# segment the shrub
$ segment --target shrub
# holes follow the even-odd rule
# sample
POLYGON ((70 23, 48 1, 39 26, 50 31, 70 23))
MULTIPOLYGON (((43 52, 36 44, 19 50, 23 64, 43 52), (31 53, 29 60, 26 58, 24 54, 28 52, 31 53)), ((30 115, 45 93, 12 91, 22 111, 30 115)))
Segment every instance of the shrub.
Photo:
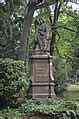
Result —
POLYGON ((0 119, 17 119, 21 116, 21 112, 20 114, 19 112, 17 109, 13 109, 9 107, 7 107, 7 108, 0 111, 0 119))
POLYGON ((75 103, 70 101, 60 100, 46 99, 29 99, 31 100, 26 100, 24 104, 23 103, 20 109, 20 112, 24 114, 29 116, 36 115, 41 115, 39 114, 51 116, 53 115, 53 116, 57 115, 61 115, 59 116, 64 115, 62 114, 67 112, 67 111, 71 112, 72 110, 75 114, 76 110, 76 104, 75 103))
POLYGON ((7 105, 16 105, 20 103, 21 103, 23 97, 25 97, 26 92, 28 88, 28 83, 29 85, 28 79, 25 72, 24 62, 22 61, 17 61, 10 59, 0 59, 0 90, 1 88, 0 94, 0 98, 3 100, 1 100, 4 105, 4 101, 7 105))
POLYGON ((50 117, 57 117, 55 118, 59 117, 63 117, 63 119, 66 118, 67 115, 67 118, 72 119, 76 119, 76 118, 74 118, 75 117, 76 117, 76 114, 77 108, 75 103, 70 101, 63 100, 59 100, 45 99, 31 99, 29 100, 25 100, 25 103, 20 106, 20 110, 18 107, 18 109, 14 109, 10 108, 9 107, 5 109, 0 111, 0 118, 8 117, 12 119, 13 117, 14 119, 14 116, 19 118, 20 117, 26 117, 24 116, 28 117, 35 116, 50 117), (72 118, 72 115, 73 117, 73 118, 72 118))

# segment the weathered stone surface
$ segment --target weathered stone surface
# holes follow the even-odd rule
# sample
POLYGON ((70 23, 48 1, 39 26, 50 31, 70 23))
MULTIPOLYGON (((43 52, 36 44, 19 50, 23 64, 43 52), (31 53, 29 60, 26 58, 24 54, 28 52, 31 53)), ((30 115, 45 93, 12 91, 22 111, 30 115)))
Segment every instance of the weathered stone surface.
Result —
POLYGON ((54 82, 53 82, 54 80, 51 69, 52 57, 50 55, 46 54, 47 55, 33 55, 31 58, 33 67, 32 70, 32 75, 30 79, 32 83, 31 84, 31 93, 32 97, 37 98, 44 98, 49 97, 54 98, 56 97, 54 91, 54 82))
MULTIPOLYGON (((35 32, 36 30, 35 37, 35 47, 34 48, 36 52, 38 50, 40 52, 46 52, 50 50, 50 29, 49 25, 43 18, 39 18, 39 19, 35 21, 35 32)), ((37 53, 38 55, 38 52, 37 53)))
POLYGON ((35 82, 48 82, 49 74, 49 68, 48 63, 44 63, 40 62, 42 63, 35 63, 34 66, 34 76, 35 82))

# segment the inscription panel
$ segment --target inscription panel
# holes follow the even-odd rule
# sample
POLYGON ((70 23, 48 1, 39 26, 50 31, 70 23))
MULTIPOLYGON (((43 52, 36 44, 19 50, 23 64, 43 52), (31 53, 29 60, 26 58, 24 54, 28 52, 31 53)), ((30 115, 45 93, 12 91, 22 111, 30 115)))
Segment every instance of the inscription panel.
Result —
POLYGON ((41 82, 45 81, 43 82, 47 81, 45 82, 49 81, 49 68, 48 63, 36 63, 35 66, 35 80, 36 82, 40 82, 43 81, 41 82))
POLYGON ((33 89, 33 93, 36 94, 48 94, 49 92, 49 86, 35 86, 33 89))

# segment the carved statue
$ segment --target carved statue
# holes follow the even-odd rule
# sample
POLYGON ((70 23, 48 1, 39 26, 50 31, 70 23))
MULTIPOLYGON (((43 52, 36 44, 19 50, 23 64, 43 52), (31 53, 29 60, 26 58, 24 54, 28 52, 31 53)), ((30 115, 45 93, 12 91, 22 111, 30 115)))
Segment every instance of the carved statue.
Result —
POLYGON ((36 32, 35 37, 35 48, 33 49, 39 49, 39 51, 44 52, 49 52, 50 46, 50 33, 48 32, 50 32, 49 28, 49 24, 42 18, 39 18, 39 19, 35 21, 35 28, 36 32))

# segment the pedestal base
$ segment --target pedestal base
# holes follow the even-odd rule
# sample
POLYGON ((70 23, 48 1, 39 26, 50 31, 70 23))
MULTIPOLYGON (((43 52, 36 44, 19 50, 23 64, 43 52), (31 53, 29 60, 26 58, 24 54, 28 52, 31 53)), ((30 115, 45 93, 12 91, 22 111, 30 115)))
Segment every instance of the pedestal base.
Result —
POLYGON ((32 70, 32 75, 30 79, 31 81, 31 89, 30 87, 31 91, 30 94, 28 95, 30 95, 34 98, 50 98, 55 99, 56 97, 55 93, 54 92, 54 80, 51 79, 54 79, 52 73, 51 74, 52 70, 51 67, 52 61, 52 57, 49 55, 34 55, 34 57, 33 55, 31 59, 32 63, 32 67, 33 65, 32 70))
POLYGON ((34 83, 32 84, 31 85, 31 89, 32 91, 29 95, 34 98, 50 98, 55 99, 56 97, 56 96, 54 92, 54 85, 50 83, 51 84, 47 83, 34 83))

